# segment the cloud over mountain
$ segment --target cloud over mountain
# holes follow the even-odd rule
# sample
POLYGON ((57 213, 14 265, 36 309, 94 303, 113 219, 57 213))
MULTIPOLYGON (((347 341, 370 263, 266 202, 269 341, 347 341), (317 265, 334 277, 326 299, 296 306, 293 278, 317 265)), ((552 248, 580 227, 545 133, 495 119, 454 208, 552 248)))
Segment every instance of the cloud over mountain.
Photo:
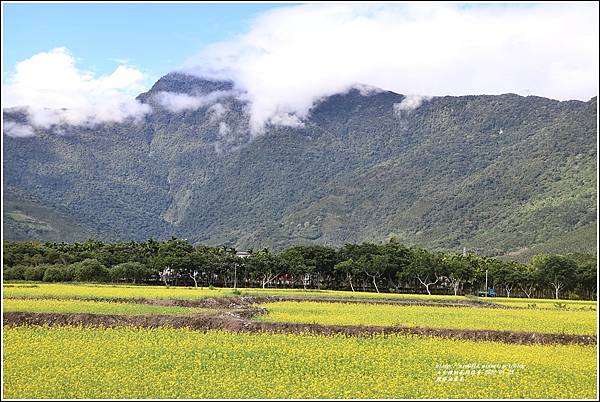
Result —
POLYGON ((29 123, 35 126, 46 128, 56 125, 66 124, 77 125, 91 125, 108 122, 122 122, 128 118, 138 118, 151 111, 150 107, 135 100, 134 96, 143 89, 142 82, 145 76, 137 68, 121 64, 109 75, 96 77, 93 73, 76 68, 75 58, 68 49, 61 47, 37 54, 17 64, 14 73, 3 90, 3 108, 23 107, 27 110, 29 123))
POLYGON ((517 93, 544 96, 556 99, 588 99, 596 94, 598 62, 598 4, 477 5, 310 4, 275 9, 259 16, 247 32, 228 41, 212 44, 187 62, 182 69, 205 77, 233 79, 239 87, 247 92, 251 114, 251 125, 254 131, 261 131, 266 123, 298 122, 308 115, 315 102, 326 96, 341 92, 358 83, 370 85, 401 93, 431 96, 447 95, 517 93))
POLYGON ((31 137, 35 135, 34 131, 32 127, 28 125, 19 123, 12 121, 6 121, 3 125, 3 130, 6 135, 13 137, 17 137, 22 138, 27 137, 31 137))
MULTIPOLYGON (((213 119, 224 113, 223 105, 211 106, 226 96, 234 96, 247 103, 252 134, 260 134, 268 124, 301 127, 319 100, 356 87, 367 94, 375 87, 407 95, 406 101, 396 106, 398 112, 418 107, 421 100, 433 96, 450 95, 517 93, 523 95, 538 95, 562 100, 571 99, 587 100, 596 94, 598 63, 598 4, 584 4, 475 5, 345 4, 309 4, 276 8, 258 15, 248 31, 226 41, 210 44, 178 70, 215 81, 190 80, 183 75, 169 74, 169 80, 159 80, 153 88, 154 102, 134 97, 146 89, 143 84, 146 77, 139 69, 122 63, 110 74, 100 76, 77 67, 75 57, 64 47, 36 54, 18 64, 3 89, 3 108, 26 107, 30 126, 45 128, 65 124, 90 126, 100 123, 121 122, 130 118, 138 119, 159 106, 173 112, 210 106, 213 119), (185 92, 199 85, 200 92, 185 92)), ((11 126, 10 132, 30 135, 32 128, 11 126)))
MULTIPOLYGON (((194 110, 209 105, 216 105, 219 99, 235 95, 235 91, 223 91, 217 90, 205 95, 200 95, 194 96, 182 93, 159 91, 154 97, 154 99, 159 105, 172 112, 179 112, 185 110, 194 110)), ((218 105, 215 109, 219 109, 218 105)), ((220 109, 216 111, 220 113, 220 109)))

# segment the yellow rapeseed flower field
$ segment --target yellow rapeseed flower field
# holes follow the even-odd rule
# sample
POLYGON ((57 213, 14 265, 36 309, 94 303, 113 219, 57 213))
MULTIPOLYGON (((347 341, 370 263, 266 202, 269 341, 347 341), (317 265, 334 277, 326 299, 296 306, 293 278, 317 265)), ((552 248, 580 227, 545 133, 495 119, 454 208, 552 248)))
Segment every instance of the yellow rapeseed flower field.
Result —
MULTIPOLYGON (((231 296, 235 295, 233 288, 214 288, 174 287, 119 284, 115 285, 78 283, 50 283, 28 282, 3 283, 4 297, 31 297, 40 298, 49 297, 72 298, 141 298, 164 299, 198 299, 212 297, 231 296)), ((310 297, 365 298, 382 299, 406 299, 431 300, 465 300, 465 296, 412 294, 377 293, 321 290, 240 288, 239 291, 246 295, 268 295, 310 297)), ((569 308, 597 308, 597 301, 538 299, 508 298, 480 298, 495 303, 521 307, 526 307, 531 304, 535 304, 539 307, 545 307, 552 308, 556 302, 565 304, 569 308)))
POLYGON ((408 326, 415 327, 501 330, 596 335, 596 311, 586 310, 497 309, 493 308, 419 306, 407 306, 376 304, 335 303, 283 301, 261 305, 270 312, 266 315, 255 317, 259 320, 270 321, 327 324, 352 325, 408 326))
MULTIPOLYGON (((122 285, 63 283, 10 283, 3 285, 4 297, 32 297, 39 298, 50 297, 73 298, 141 298, 164 299, 198 299, 211 297, 234 296, 233 288, 214 288, 174 287, 156 286, 122 285)), ((450 296, 446 295, 438 296, 380 293, 356 292, 317 290, 283 289, 269 289, 243 288, 237 290, 246 295, 265 295, 323 297, 366 298, 382 298, 441 299, 448 300, 465 298, 462 296, 450 296)))
POLYGON ((214 331, 204 333, 185 329, 100 328, 23 326, 4 329, 4 397, 9 398, 442 398, 594 398, 596 394, 596 348, 588 346, 566 346, 516 345, 400 335, 364 337, 322 336, 303 334, 242 334, 214 331))
POLYGON ((557 309, 558 304, 567 309, 582 309, 597 310, 598 305, 598 301, 582 300, 566 300, 544 299, 511 298, 498 297, 490 298, 486 299, 493 303, 504 305, 511 307, 520 307, 525 308, 530 307, 544 309, 557 309))
POLYGON ((109 314, 141 315, 154 314, 204 314, 214 311, 209 309, 174 306, 162 306, 132 303, 101 301, 88 301, 72 299, 5 299, 3 303, 3 312, 12 312, 16 311, 31 312, 74 313, 109 314))
MULTIPOLYGON (((592 398, 596 395, 596 347, 573 345, 525 345, 457 340, 409 335, 323 336, 308 334, 247 334, 219 331, 200 332, 187 329, 119 327, 111 328, 67 326, 63 327, 19 326, 3 328, 4 397, 9 398, 377 398, 592 398)), ((571 303, 567 309, 552 309, 550 302, 544 302, 549 309, 499 309, 464 307, 405 306, 378 304, 295 302, 266 303, 269 314, 254 319, 330 324, 401 325, 444 328, 497 329, 582 334, 596 334, 595 311, 578 309, 593 302, 571 303)), ((194 314, 211 312, 204 309, 117 302, 114 298, 193 299, 234 295, 233 289, 206 289, 119 285, 14 283, 4 285, 4 311, 40 311, 68 313, 125 314, 194 314)), ((350 292, 242 289, 245 295, 266 294, 296 296, 429 299, 429 296, 354 293, 350 292)), ((431 296, 432 299, 463 299, 450 296, 431 296)), ((514 300, 516 307, 524 301, 514 300)))

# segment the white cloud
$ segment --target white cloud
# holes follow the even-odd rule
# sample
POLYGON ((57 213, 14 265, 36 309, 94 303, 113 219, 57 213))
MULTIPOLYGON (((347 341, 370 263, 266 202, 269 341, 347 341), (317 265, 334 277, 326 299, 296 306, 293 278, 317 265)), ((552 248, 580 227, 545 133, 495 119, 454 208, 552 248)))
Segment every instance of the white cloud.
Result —
POLYGON ((382 88, 405 94, 440 95, 489 94, 513 93, 538 95, 559 99, 588 99, 596 94, 598 70, 598 5, 594 3, 562 4, 473 4, 469 5, 447 4, 312 4, 280 8, 264 13, 257 18, 249 31, 231 40, 207 46, 201 54, 189 60, 183 69, 210 78, 230 78, 249 95, 252 130, 259 131, 268 123, 289 122, 292 115, 299 121, 306 118, 315 101, 325 96, 344 91, 354 84, 363 84, 382 88))
POLYGON ((208 112, 210 115, 211 122, 212 121, 219 119, 224 116, 224 114, 228 111, 227 107, 220 103, 215 103, 215 104, 210 107, 209 106, 208 112))
POLYGON ((130 117, 139 118, 151 111, 150 107, 135 100, 133 96, 143 90, 142 82, 145 76, 134 67, 122 65, 109 75, 96 77, 92 73, 77 69, 74 58, 65 47, 54 49, 48 52, 39 53, 17 64, 15 71, 8 84, 3 89, 3 108, 18 107, 27 107, 30 123, 35 126, 48 128, 53 125, 65 124, 78 125, 91 125, 107 122, 121 122, 130 117))
POLYGON ((231 131, 228 125, 224 122, 220 122, 219 127, 219 136, 223 137, 230 133, 231 131))
POLYGON ((269 118, 268 122, 277 125, 285 126, 290 127, 303 127, 304 124, 299 117, 292 113, 276 113, 268 117, 269 118))
POLYGON ((31 126, 11 121, 3 122, 3 130, 5 134, 11 137, 31 137, 35 135, 33 128, 31 126))
POLYGON ((214 91, 206 95, 196 96, 192 96, 182 93, 166 92, 162 91, 154 95, 154 100, 166 109, 172 112, 179 112, 185 110, 195 110, 208 105, 212 104, 225 97, 234 96, 236 93, 232 91, 214 91))
POLYGON ((425 96, 419 95, 408 95, 399 103, 393 104, 393 108, 395 113, 399 115, 403 112, 408 112, 413 110, 417 108, 426 100, 431 99, 425 96))

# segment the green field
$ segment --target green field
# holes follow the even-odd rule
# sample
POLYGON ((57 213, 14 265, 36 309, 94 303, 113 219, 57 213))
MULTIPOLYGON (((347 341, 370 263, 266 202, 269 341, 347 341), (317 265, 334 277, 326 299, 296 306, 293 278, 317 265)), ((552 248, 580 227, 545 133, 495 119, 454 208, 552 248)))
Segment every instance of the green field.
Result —
POLYGON ((69 327, 58 328, 36 327, 17 327, 4 330, 4 396, 8 398, 443 398, 556 398, 595 398, 596 360, 594 347, 580 346, 527 346, 398 335, 391 336, 357 337, 269 334, 237 334, 215 331, 205 333, 182 329, 156 329, 122 328, 100 329, 69 327), (462 374, 457 382, 437 381, 445 377, 440 364, 450 365, 455 369, 467 364, 520 365, 511 373, 505 369, 498 373, 462 374))
POLYGON ((533 332, 579 334, 589 335, 596 334, 596 311, 586 311, 480 308, 468 307, 442 307, 344 303, 330 303, 285 301, 261 305, 269 311, 268 315, 259 316, 255 319, 267 321, 290 322, 322 324, 396 326, 496 330, 523 331, 533 332))
POLYGON ((113 302, 103 301, 88 301, 72 299, 60 300, 36 299, 5 299, 3 305, 3 312, 12 312, 16 311, 29 312, 73 313, 108 314, 131 315, 166 314, 173 315, 205 314, 212 311, 208 309, 173 306, 162 306, 132 303, 113 302))

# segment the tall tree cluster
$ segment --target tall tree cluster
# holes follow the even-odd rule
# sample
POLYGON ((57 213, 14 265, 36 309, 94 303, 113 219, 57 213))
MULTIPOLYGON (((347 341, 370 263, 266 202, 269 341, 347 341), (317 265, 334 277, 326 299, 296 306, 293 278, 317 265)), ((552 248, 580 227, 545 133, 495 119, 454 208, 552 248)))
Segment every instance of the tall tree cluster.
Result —
POLYGON ((591 254, 537 255, 527 264, 471 254, 465 255, 430 251, 419 247, 409 247, 394 240, 379 244, 371 243, 347 244, 338 249, 321 245, 292 246, 275 255, 267 249, 251 250, 242 257, 234 248, 193 245, 182 239, 173 238, 165 241, 106 243, 95 240, 74 243, 4 242, 3 265, 4 279, 55 282, 77 281, 83 282, 148 283, 176 286, 270 287, 440 294, 471 294, 483 289, 486 282, 502 296, 573 298, 595 298, 597 291, 597 257, 591 254))

